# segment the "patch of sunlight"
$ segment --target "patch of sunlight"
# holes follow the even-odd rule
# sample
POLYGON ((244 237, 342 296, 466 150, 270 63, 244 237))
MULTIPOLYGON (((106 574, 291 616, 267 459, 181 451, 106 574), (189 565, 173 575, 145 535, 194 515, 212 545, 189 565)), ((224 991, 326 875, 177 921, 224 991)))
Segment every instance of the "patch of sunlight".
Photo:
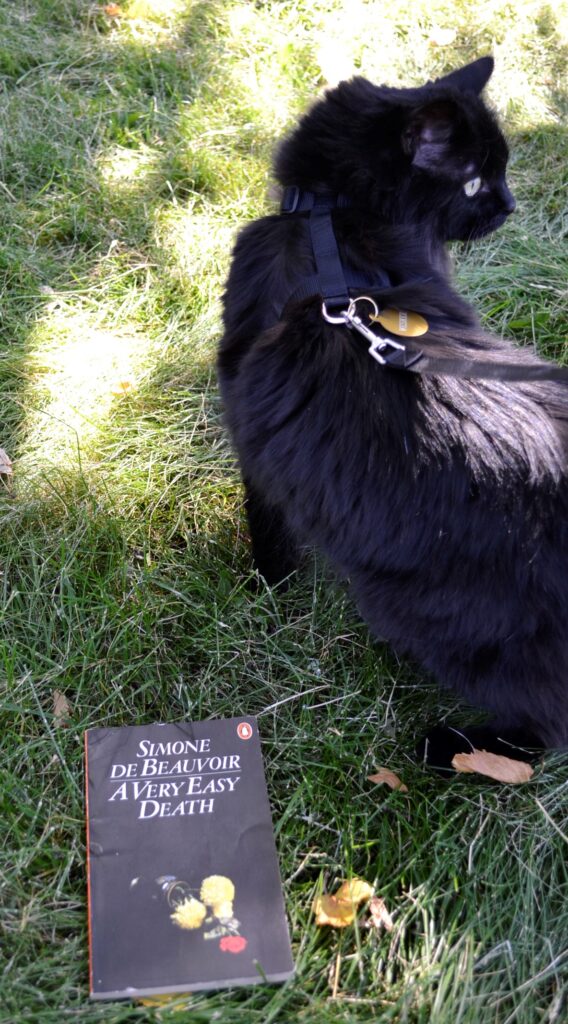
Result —
POLYGON ((343 80, 357 74, 362 74, 374 81, 395 84, 398 78, 396 64, 406 47, 406 42, 397 33, 397 22, 393 15, 384 12, 383 5, 368 4, 363 0, 350 0, 325 13, 316 36, 316 59, 326 84, 332 86, 343 80))
POLYGON ((115 36, 128 35, 136 41, 150 44, 163 41, 178 31, 180 22, 187 12, 187 0, 131 0, 130 3, 119 4, 121 11, 120 16, 116 19, 115 30, 115 36))
POLYGON ((156 153, 145 147, 134 149, 117 145, 100 154, 97 162, 101 177, 104 182, 112 187, 122 187, 137 186, 143 178, 155 169, 156 161, 156 153))
MULTIPOLYGON (((488 88, 489 99, 498 112, 506 115, 521 128, 555 119, 550 108, 547 42, 539 36, 539 21, 542 17, 543 4, 532 0, 523 4, 513 4, 508 0, 463 0, 458 4, 442 0, 402 0, 394 6, 364 0, 339 0, 328 6, 317 27, 315 55, 324 80, 329 86, 355 74, 362 74, 376 82, 394 85, 419 84, 480 55, 493 52, 497 68, 488 88)), ((561 0, 554 8, 553 28, 558 44, 562 45, 567 22, 565 1, 561 0)))
POLYGON ((155 237, 158 245, 172 266, 172 271, 200 308, 193 310, 194 314, 201 315, 202 309, 208 309, 215 317, 219 315, 219 306, 231 251, 234 241, 235 225, 227 222, 226 218, 210 209, 196 211, 193 207, 170 207, 162 209, 156 220, 155 237))
POLYGON ((32 332, 26 367, 27 387, 23 403, 26 410, 26 424, 20 444, 18 466, 24 478, 40 474, 54 466, 65 468, 78 465, 94 443, 116 404, 128 400, 128 394, 134 394, 155 356, 155 343, 147 336, 133 331, 109 329, 93 320, 88 313, 52 300, 45 315, 32 332))
POLYGON ((298 58, 298 52, 307 46, 307 37, 297 18, 288 16, 286 11, 276 20, 271 11, 258 6, 237 4, 227 10, 227 22, 230 34, 232 55, 231 70, 236 92, 241 102, 259 115, 269 129, 278 133, 286 126, 297 109, 297 83, 292 69, 298 58))
POLYGON ((187 9, 187 0, 133 0, 126 6, 126 13, 128 18, 132 19, 137 18, 142 19, 162 21, 169 21, 173 18, 179 18, 187 9))

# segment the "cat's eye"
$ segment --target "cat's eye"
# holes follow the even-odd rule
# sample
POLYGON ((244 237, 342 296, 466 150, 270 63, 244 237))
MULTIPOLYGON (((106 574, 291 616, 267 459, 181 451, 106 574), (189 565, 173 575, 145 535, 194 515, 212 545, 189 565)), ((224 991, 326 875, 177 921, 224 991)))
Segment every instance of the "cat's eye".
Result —
POLYGON ((471 197, 475 196, 479 191, 481 187, 482 181, 480 177, 475 177, 464 184, 463 188, 466 196, 471 197))

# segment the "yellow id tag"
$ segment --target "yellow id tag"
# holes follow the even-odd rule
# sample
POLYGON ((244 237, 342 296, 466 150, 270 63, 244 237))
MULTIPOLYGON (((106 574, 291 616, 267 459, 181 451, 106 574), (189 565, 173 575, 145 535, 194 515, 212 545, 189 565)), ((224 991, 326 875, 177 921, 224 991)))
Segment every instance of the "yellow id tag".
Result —
POLYGON ((373 322, 377 322, 392 333, 399 336, 408 337, 414 337, 419 336, 427 332, 429 328, 428 322, 420 315, 414 312, 387 308, 370 317, 373 322))

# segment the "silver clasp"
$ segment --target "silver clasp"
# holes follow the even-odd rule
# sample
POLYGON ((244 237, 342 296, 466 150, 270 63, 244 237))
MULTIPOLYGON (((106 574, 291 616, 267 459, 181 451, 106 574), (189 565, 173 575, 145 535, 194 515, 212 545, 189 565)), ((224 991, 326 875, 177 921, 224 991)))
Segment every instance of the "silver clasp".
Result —
POLYGON ((367 296, 360 296, 351 300, 347 310, 342 310, 338 316, 330 316, 324 302, 322 306, 322 314, 326 322, 333 324, 343 324, 350 329, 354 329, 370 343, 369 353, 380 365, 384 365, 388 362, 381 354, 388 348, 405 351, 405 346, 388 338, 380 337, 363 322, 356 312, 357 303, 364 301, 370 303, 374 310, 374 317, 378 316, 378 307, 374 300, 367 296))

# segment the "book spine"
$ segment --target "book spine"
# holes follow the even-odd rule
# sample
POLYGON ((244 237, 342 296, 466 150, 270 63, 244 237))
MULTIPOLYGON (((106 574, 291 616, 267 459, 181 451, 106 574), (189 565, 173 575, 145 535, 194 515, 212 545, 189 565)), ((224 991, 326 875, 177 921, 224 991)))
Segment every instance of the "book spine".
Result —
POLYGON ((85 747, 85 790, 86 812, 86 855, 87 877, 87 912, 88 934, 88 950, 89 972, 90 992, 92 996, 94 992, 93 975, 93 948, 92 925, 91 887, 90 840, 89 786, 88 740, 88 731, 85 731, 84 737, 85 747))

